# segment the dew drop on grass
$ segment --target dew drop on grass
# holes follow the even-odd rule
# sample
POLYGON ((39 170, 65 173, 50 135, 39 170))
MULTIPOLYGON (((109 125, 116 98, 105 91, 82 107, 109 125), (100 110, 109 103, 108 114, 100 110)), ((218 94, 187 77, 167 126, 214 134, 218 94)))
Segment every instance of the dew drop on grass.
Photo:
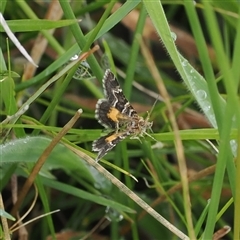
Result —
POLYGON ((203 100, 206 99, 207 95, 207 93, 203 90, 198 90, 196 93, 199 99, 199 100, 203 100))
POLYGON ((183 67, 186 67, 188 65, 188 61, 185 59, 181 62, 183 67))
POLYGON ((110 207, 107 207, 105 211, 106 215, 104 216, 111 222, 119 222, 123 219, 123 215, 121 214, 117 211, 110 207))
POLYGON ((176 41, 177 37, 177 35, 173 32, 171 32, 171 36, 174 42, 176 41))

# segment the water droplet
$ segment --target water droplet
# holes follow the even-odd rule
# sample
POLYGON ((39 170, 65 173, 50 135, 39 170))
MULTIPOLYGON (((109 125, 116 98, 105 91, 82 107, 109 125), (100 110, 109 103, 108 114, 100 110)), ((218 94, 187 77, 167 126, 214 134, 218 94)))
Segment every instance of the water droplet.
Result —
POLYGON ((193 81, 191 81, 189 82, 191 87, 193 88, 195 86, 195 82, 193 81))
POLYGON ((25 112, 29 109, 29 105, 28 104, 24 106, 23 111, 25 112))
POLYGON ((234 115, 232 119, 234 123, 235 121, 236 123, 237 118, 236 120, 236 115, 234 115))
POLYGON ((198 90, 196 93, 198 98, 200 99, 198 100, 202 100, 206 99, 207 95, 207 93, 203 90, 198 90))
POLYGON ((175 40, 176 42, 177 36, 174 32, 171 32, 171 36, 174 42, 175 40))
POLYGON ((204 104, 206 104, 203 108, 203 110, 206 114, 211 108, 210 104, 206 103, 204 104))
POLYGON ((184 66, 184 67, 188 65, 188 62, 185 58, 182 62, 182 66, 184 66))
POLYGON ((122 214, 121 214, 117 211, 110 207, 107 207, 105 211, 106 215, 105 216, 110 222, 114 221, 112 222, 118 222, 122 220, 123 218, 122 214))
POLYGON ((70 58, 70 61, 74 61, 78 59, 78 55, 76 53, 74 56, 70 58))
POLYGON ((236 140, 231 140, 230 143, 232 151, 234 155, 235 156, 236 156, 237 150, 237 144, 236 140))
POLYGON ((191 75, 187 75, 188 80, 191 81, 192 80, 192 76, 191 75))

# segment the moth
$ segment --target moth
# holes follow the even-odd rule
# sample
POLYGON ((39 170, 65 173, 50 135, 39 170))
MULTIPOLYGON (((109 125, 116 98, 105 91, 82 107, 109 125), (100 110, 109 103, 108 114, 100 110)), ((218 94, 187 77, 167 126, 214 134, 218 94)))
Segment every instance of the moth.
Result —
POLYGON ((114 147, 121 141, 127 137, 130 136, 131 139, 139 139, 145 135, 150 137, 156 141, 152 136, 147 133, 147 129, 151 129, 153 123, 149 121, 149 114, 146 119, 145 119, 137 114, 135 110, 129 102, 124 95, 122 90, 116 78, 109 68, 107 69, 104 75, 102 83, 103 85, 105 99, 99 99, 96 105, 95 116, 99 123, 106 128, 114 130, 107 135, 99 138, 93 142, 92 146, 92 150, 98 153, 96 161, 98 161, 109 151, 114 147))

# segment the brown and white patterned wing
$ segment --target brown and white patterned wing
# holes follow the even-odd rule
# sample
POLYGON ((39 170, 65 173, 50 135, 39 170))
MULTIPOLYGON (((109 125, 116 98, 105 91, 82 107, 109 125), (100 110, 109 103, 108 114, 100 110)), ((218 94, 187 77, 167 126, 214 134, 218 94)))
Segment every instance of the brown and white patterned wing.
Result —
POLYGON ((118 143, 127 137, 130 134, 127 132, 123 132, 115 133, 117 132, 112 132, 107 135, 99 138, 93 142, 92 149, 94 152, 98 152, 98 157, 97 155, 96 161, 98 161, 109 152, 112 148, 116 146, 117 142, 118 143))
POLYGON ((103 83, 104 93, 106 98, 111 105, 113 107, 119 110, 121 113, 126 115, 130 117, 135 114, 137 114, 129 102, 126 98, 116 78, 109 68, 107 69, 104 75, 103 79, 103 83))

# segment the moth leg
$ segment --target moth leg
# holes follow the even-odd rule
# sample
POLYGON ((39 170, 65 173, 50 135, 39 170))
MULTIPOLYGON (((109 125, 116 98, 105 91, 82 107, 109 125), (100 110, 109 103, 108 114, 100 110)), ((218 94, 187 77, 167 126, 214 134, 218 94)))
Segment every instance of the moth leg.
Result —
POLYGON ((133 136, 129 138, 132 139, 136 139, 141 143, 142 143, 141 139, 137 136, 133 136))

